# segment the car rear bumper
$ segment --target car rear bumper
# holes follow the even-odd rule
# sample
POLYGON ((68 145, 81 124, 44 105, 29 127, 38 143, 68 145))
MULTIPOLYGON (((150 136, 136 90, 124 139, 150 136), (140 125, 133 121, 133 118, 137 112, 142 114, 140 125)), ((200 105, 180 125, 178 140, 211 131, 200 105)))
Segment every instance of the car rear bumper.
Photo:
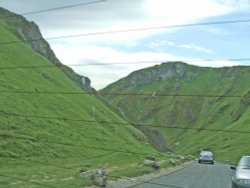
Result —
POLYGON ((204 163, 207 164, 205 163, 210 164, 214 164, 214 161, 199 161, 199 163, 204 163))
POLYGON ((214 160, 212 159, 199 159, 199 163, 202 163, 204 162, 207 163, 205 162, 210 163, 214 163, 214 160))
POLYGON ((214 160, 203 159, 199 159, 199 161, 208 162, 212 162, 214 160))

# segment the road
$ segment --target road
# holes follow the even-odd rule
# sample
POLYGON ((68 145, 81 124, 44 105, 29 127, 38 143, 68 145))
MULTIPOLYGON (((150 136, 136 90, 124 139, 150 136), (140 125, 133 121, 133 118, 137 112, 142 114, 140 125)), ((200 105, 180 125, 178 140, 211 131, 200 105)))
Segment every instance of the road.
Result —
POLYGON ((159 177, 159 178, 148 181, 150 183, 142 183, 132 187, 137 188, 158 188, 162 187, 171 188, 230 188, 231 186, 231 179, 233 172, 230 168, 230 166, 225 164, 215 163, 214 165, 208 164, 203 164, 193 163, 193 164, 173 173, 166 176, 159 177))

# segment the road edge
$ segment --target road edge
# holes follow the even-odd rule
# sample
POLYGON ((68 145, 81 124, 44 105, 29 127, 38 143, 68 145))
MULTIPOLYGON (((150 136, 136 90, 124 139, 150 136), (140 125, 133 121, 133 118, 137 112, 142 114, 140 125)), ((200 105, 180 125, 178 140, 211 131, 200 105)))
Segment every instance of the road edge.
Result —
POLYGON ((186 162, 174 167, 166 168, 161 169, 158 171, 140 176, 131 178, 125 177, 124 178, 122 177, 119 179, 115 181, 108 181, 107 188, 118 188, 116 187, 123 188, 131 188, 138 185, 149 182, 150 181, 163 176, 169 175, 173 173, 177 172, 190 165, 194 163, 193 159, 192 161, 190 161, 186 162))

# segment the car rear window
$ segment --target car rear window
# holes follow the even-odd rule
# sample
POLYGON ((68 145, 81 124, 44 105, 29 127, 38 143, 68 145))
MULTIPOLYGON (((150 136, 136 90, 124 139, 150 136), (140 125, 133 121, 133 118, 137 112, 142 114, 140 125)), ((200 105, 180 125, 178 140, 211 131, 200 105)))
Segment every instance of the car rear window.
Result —
POLYGON ((250 168, 250 157, 242 157, 242 158, 239 163, 240 166, 249 166, 250 168))
POLYGON ((212 152, 207 151, 203 151, 199 154, 202 155, 212 156, 212 152))

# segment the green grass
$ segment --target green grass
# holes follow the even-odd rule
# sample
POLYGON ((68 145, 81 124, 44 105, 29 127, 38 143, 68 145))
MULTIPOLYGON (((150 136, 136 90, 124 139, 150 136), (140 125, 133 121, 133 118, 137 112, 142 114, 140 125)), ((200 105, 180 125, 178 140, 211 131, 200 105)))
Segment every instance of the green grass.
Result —
MULTIPOLYGON (((159 154, 153 148, 148 145, 146 137, 139 131, 130 125, 122 125, 125 121, 96 97, 87 94, 71 80, 58 68, 28 68, 0 69, 0 111, 0 128, 1 132, 0 141, 0 175, 5 175, 17 178, 15 179, 0 176, 0 181, 1 187, 11 188, 44 187, 42 186, 19 180, 20 179, 55 187, 78 187, 92 183, 90 179, 79 178, 78 173, 82 171, 95 170, 99 168, 120 170, 119 175, 126 175, 121 170, 131 164, 143 163, 145 155, 125 154, 132 152, 155 155, 159 154), (32 93, 15 93, 15 91, 40 92, 56 92, 58 94, 32 93), (79 94, 59 94, 61 92, 67 93, 81 93, 79 94), (114 122, 114 124, 106 123, 97 123, 100 122, 114 122), (28 138, 30 139, 21 139, 17 137, 28 138), (120 153, 115 151, 125 151, 120 153)), ((0 67, 16 67, 29 66, 52 65, 46 58, 40 55, 22 43, 1 45, 0 50, 0 67)), ((0 42, 17 41, 17 37, 11 32, 6 24, 0 21, 0 42)), ((141 174, 141 170, 136 170, 133 175, 141 174)))

